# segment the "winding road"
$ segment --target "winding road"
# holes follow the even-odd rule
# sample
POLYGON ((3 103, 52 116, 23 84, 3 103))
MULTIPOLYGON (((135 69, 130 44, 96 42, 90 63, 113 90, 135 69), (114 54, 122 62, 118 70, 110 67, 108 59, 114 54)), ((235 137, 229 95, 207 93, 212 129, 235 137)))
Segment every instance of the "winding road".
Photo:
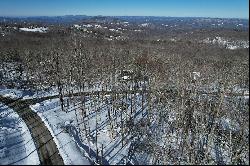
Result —
MULTIPOLYGON (((40 117, 33 111, 28 107, 31 105, 41 102, 50 98, 54 98, 55 96, 41 98, 39 99, 32 99, 24 100, 16 99, 12 99, 0 96, 0 101, 6 105, 14 110, 24 121, 28 127, 32 136, 34 142, 37 150, 41 165, 64 165, 63 160, 61 156, 60 155, 52 136, 44 123, 40 117)), ((79 146, 87 152, 90 158, 98 158, 98 161, 100 161, 105 165, 109 165, 109 163, 106 159, 101 157, 102 156, 97 156, 95 151, 91 149, 88 145, 83 144, 79 136, 79 134, 75 126, 70 125, 68 128, 69 133, 72 135, 75 141, 78 145, 79 146)), ((93 161, 89 161, 93 164, 94 164, 93 161)))
POLYGON ((0 101, 6 105, 14 110, 24 121, 28 127, 36 147, 40 162, 41 165, 64 165, 63 159, 60 155, 56 145, 49 131, 40 117, 34 112, 29 108, 29 105, 34 104, 38 101, 36 100, 14 100, 9 98, 1 97, 0 95, 0 101))

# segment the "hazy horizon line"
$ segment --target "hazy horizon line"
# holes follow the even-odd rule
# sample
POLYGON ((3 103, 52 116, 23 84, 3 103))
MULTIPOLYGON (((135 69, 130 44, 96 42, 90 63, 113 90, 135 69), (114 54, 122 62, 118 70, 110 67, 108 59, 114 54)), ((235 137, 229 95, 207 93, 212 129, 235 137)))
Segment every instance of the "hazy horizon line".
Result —
POLYGON ((0 17, 17 18, 21 18, 38 17, 55 17, 72 16, 84 16, 95 17, 99 16, 106 17, 168 17, 185 18, 206 18, 223 19, 245 19, 249 20, 249 16, 248 18, 240 17, 217 17, 201 16, 162 16, 146 15, 93 15, 77 14, 68 14, 64 15, 36 15, 24 16, 26 15, 20 16, 21 15, 17 16, 13 15, 12 16, 8 15, 0 15, 0 17))

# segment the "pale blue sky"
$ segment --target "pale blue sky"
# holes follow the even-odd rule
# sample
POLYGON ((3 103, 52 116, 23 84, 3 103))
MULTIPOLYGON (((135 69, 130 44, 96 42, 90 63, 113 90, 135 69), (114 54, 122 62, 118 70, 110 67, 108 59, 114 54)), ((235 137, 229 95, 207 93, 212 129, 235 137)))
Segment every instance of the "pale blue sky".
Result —
POLYGON ((71 15, 93 15, 120 16, 160 16, 193 17, 210 17, 233 18, 249 18, 248 14, 249 12, 249 0, 0 0, 0 16, 48 16, 71 15))

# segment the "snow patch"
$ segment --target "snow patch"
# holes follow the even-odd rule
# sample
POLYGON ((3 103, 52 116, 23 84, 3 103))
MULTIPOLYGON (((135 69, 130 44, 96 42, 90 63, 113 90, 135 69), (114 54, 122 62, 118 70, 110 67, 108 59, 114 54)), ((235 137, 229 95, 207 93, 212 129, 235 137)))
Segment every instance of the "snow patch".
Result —
POLYGON ((213 39, 209 38, 204 39, 203 42, 204 43, 211 44, 209 43, 213 44, 217 44, 226 48, 227 49, 233 50, 243 48, 249 48, 249 41, 240 40, 232 41, 226 39, 218 36, 214 38, 213 39))
POLYGON ((40 28, 19 28, 19 30, 29 32, 35 32, 46 33, 48 29, 49 28, 42 27, 38 27, 40 28))

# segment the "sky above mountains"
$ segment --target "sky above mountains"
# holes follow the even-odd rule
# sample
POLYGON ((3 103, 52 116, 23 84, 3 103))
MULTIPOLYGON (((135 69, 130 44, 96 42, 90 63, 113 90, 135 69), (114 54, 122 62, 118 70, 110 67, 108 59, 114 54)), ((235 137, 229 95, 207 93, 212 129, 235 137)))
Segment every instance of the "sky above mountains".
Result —
POLYGON ((98 15, 111 16, 160 16, 183 17, 205 17, 228 18, 245 18, 249 19, 249 0, 0 0, 0 16, 51 16, 74 15, 85 15, 94 16, 98 15))

